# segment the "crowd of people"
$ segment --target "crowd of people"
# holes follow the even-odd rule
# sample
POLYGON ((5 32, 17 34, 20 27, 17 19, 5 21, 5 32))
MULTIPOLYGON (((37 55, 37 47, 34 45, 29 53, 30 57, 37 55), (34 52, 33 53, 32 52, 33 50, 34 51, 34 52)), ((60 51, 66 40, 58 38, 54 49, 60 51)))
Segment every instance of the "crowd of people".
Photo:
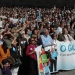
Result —
MULTIPOLYGON (((64 9, 54 7, 50 9, 51 8, 32 8, 16 7, 11 8, 5 7, 1 7, 0 10, 0 56, 1 70, 3 74, 8 75, 12 75, 11 71, 10 71, 11 69, 16 67, 22 64, 27 67, 25 69, 28 75, 38 75, 37 62, 35 48, 40 45, 42 45, 42 48, 46 47, 53 44, 56 44, 57 41, 71 41, 75 40, 75 10, 73 9, 68 9, 64 8, 64 9)), ((22 72, 18 72, 18 75, 23 75, 22 72)))

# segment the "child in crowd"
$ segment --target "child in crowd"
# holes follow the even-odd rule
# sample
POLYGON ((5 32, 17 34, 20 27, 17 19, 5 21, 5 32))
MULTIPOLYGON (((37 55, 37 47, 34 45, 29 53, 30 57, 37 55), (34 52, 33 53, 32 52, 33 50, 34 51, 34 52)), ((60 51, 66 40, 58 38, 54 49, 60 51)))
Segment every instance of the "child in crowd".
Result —
POLYGON ((2 74, 5 75, 12 75, 11 71, 10 70, 10 62, 6 59, 5 58, 2 62, 2 74))

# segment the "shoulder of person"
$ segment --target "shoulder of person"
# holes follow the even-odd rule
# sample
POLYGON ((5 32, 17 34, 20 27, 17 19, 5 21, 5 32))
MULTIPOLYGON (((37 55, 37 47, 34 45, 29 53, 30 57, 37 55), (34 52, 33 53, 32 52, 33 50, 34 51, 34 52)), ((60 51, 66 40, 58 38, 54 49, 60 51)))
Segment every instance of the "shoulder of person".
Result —
POLYGON ((10 51, 10 49, 7 49, 7 51, 10 51))

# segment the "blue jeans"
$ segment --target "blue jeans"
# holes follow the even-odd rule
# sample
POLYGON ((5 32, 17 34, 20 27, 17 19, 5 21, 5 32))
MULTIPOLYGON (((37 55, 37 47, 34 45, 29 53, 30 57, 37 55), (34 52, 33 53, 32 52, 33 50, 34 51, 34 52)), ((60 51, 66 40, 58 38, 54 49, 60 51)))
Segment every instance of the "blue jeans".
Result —
POLYGON ((46 75, 50 75, 48 71, 47 73, 44 74, 46 75))

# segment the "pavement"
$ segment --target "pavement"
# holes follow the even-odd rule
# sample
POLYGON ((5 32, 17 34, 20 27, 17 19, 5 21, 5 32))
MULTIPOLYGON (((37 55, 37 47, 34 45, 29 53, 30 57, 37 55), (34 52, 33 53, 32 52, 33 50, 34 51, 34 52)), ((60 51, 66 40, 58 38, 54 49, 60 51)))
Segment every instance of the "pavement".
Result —
POLYGON ((74 70, 66 71, 60 71, 54 74, 50 74, 53 75, 75 75, 75 68, 74 70))
POLYGON ((16 68, 12 70, 11 69, 12 75, 17 75, 19 67, 16 68))
MULTIPOLYGON (((75 68, 74 70, 66 71, 60 71, 56 73, 52 73, 51 75, 75 75, 75 68)), ((18 69, 20 68, 17 68, 12 71, 12 75, 17 75, 18 69)), ((3 75, 1 73, 0 71, 0 75, 3 75)))

